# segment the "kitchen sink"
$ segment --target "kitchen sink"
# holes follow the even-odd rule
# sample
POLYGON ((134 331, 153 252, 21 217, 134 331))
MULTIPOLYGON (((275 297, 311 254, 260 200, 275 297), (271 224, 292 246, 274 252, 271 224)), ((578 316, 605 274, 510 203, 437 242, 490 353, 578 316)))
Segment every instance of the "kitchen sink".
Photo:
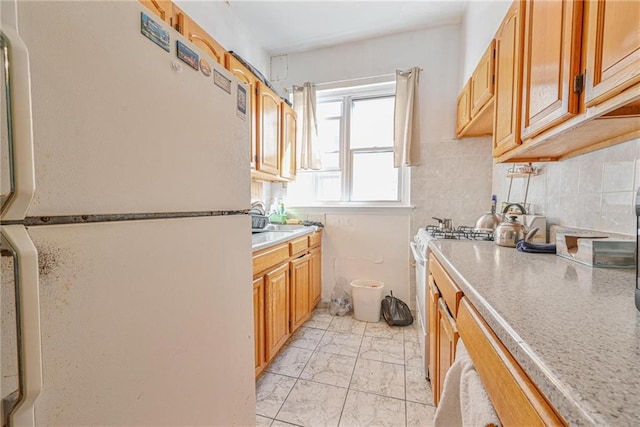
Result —
POLYGON ((269 224, 264 228, 266 232, 267 231, 288 232, 293 232, 304 228, 306 227, 300 224, 269 224))
POLYGON ((269 224, 261 229, 252 229, 253 234, 254 233, 277 232, 291 233, 307 228, 303 225, 291 224, 269 224))

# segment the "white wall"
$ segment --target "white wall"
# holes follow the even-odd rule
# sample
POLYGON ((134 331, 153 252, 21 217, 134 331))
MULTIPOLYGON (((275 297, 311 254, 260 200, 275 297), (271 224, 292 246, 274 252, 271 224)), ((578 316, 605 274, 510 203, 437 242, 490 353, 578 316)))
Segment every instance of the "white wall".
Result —
MULTIPOLYGON (((409 242, 419 227, 435 223, 432 216, 452 218, 454 225, 472 225, 479 216, 489 208, 492 163, 490 142, 487 138, 455 140, 456 99, 459 86, 460 52, 460 25, 449 25, 433 28, 272 58, 271 82, 285 95, 284 89, 307 82, 324 83, 389 74, 418 65, 424 69, 420 76, 420 107, 422 163, 411 171, 411 201, 415 208, 409 212, 367 214, 363 209, 325 215, 326 230, 323 253, 323 298, 328 300, 333 284, 333 259, 364 253, 373 256, 377 251, 387 254, 379 272, 380 278, 389 276, 394 294, 413 306, 415 295, 415 279, 410 263, 409 242), (392 248, 397 254, 392 257, 387 248, 392 248)), ((298 214, 303 218, 316 219, 317 211, 297 209, 298 214)), ((363 266, 354 265, 353 275, 366 275, 369 271, 363 266)), ((274 194, 280 191, 280 184, 273 184, 274 194)))
POLYGON ((407 236, 409 229, 409 215, 402 213, 336 213, 324 214, 325 231, 323 237, 323 297, 329 298, 338 278, 344 278, 348 284, 354 279, 370 279, 385 282, 384 296, 392 290, 394 295, 406 302, 410 301, 408 282, 408 266, 409 248, 407 242, 399 236, 407 236))
POLYGON ((227 2, 219 1, 174 0, 178 6, 221 44, 227 50, 236 52, 260 71, 266 76, 269 70, 269 56, 252 34, 237 18, 233 10, 233 4, 229 5, 227 2))
POLYGON ((462 68, 460 84, 459 88, 461 89, 466 81, 471 75, 490 42, 493 38, 501 22, 512 2, 511 0, 495 0, 491 1, 473 1, 469 3, 463 20, 462 31, 463 48, 462 51, 462 68))

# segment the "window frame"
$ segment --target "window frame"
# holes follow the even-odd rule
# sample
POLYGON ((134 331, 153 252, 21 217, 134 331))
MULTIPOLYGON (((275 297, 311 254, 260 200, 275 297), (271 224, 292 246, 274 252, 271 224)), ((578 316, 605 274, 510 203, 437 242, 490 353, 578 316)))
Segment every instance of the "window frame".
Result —
MULTIPOLYGON (((393 152, 393 145, 389 147, 377 147, 351 148, 351 133, 352 111, 354 102, 361 100, 389 98, 395 98, 395 80, 373 84, 335 88, 323 90, 319 88, 317 92, 317 104, 339 101, 342 103, 342 116, 336 116, 340 122, 340 139, 338 152, 339 158, 339 170, 333 167, 316 171, 298 170, 298 174, 312 174, 320 172, 341 172, 341 199, 332 201, 321 201, 317 200, 297 203, 294 201, 288 202, 291 207, 335 206, 340 207, 410 207, 409 195, 410 179, 409 168, 402 166, 398 168, 397 200, 385 200, 353 201, 353 157, 355 153, 370 152, 393 152)), ((318 195, 318 177, 312 176, 314 197, 318 195)))

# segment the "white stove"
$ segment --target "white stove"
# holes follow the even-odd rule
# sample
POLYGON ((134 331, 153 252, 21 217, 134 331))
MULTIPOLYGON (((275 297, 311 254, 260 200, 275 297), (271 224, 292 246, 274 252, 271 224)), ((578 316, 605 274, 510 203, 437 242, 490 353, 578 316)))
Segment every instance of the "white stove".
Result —
POLYGON ((429 316, 427 298, 428 245, 429 241, 440 239, 467 240, 493 240, 493 234, 489 232, 483 232, 475 231, 473 227, 464 226, 448 229, 443 229, 438 226, 433 226, 429 225, 424 228, 420 228, 410 244, 415 263, 416 283, 416 306, 419 332, 418 332, 424 368, 425 378, 429 378, 428 368, 429 360, 429 327, 428 322, 429 316))

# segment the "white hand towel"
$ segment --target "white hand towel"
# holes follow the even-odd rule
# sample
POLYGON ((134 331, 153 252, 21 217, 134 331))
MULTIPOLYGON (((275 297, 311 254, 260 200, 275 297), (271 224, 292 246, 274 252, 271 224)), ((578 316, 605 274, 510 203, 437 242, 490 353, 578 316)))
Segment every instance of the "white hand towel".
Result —
POLYGON ((457 351, 456 359, 447 372, 444 383, 442 392, 438 406, 435 413, 434 422, 434 427, 462 427, 462 416, 460 402, 460 385, 461 375, 463 371, 467 366, 471 366, 471 362, 467 354, 457 351))
POLYGON ((462 426, 488 426, 490 425, 499 426, 500 422, 490 401, 486 391, 476 370, 472 364, 469 364, 464 367, 460 377, 460 408, 462 416, 462 426))
POLYGON ((440 400, 434 416, 434 427, 483 427, 492 425, 500 426, 500 422, 490 401, 479 376, 461 340, 459 340, 456 349, 455 361, 450 368, 446 375, 440 400))

